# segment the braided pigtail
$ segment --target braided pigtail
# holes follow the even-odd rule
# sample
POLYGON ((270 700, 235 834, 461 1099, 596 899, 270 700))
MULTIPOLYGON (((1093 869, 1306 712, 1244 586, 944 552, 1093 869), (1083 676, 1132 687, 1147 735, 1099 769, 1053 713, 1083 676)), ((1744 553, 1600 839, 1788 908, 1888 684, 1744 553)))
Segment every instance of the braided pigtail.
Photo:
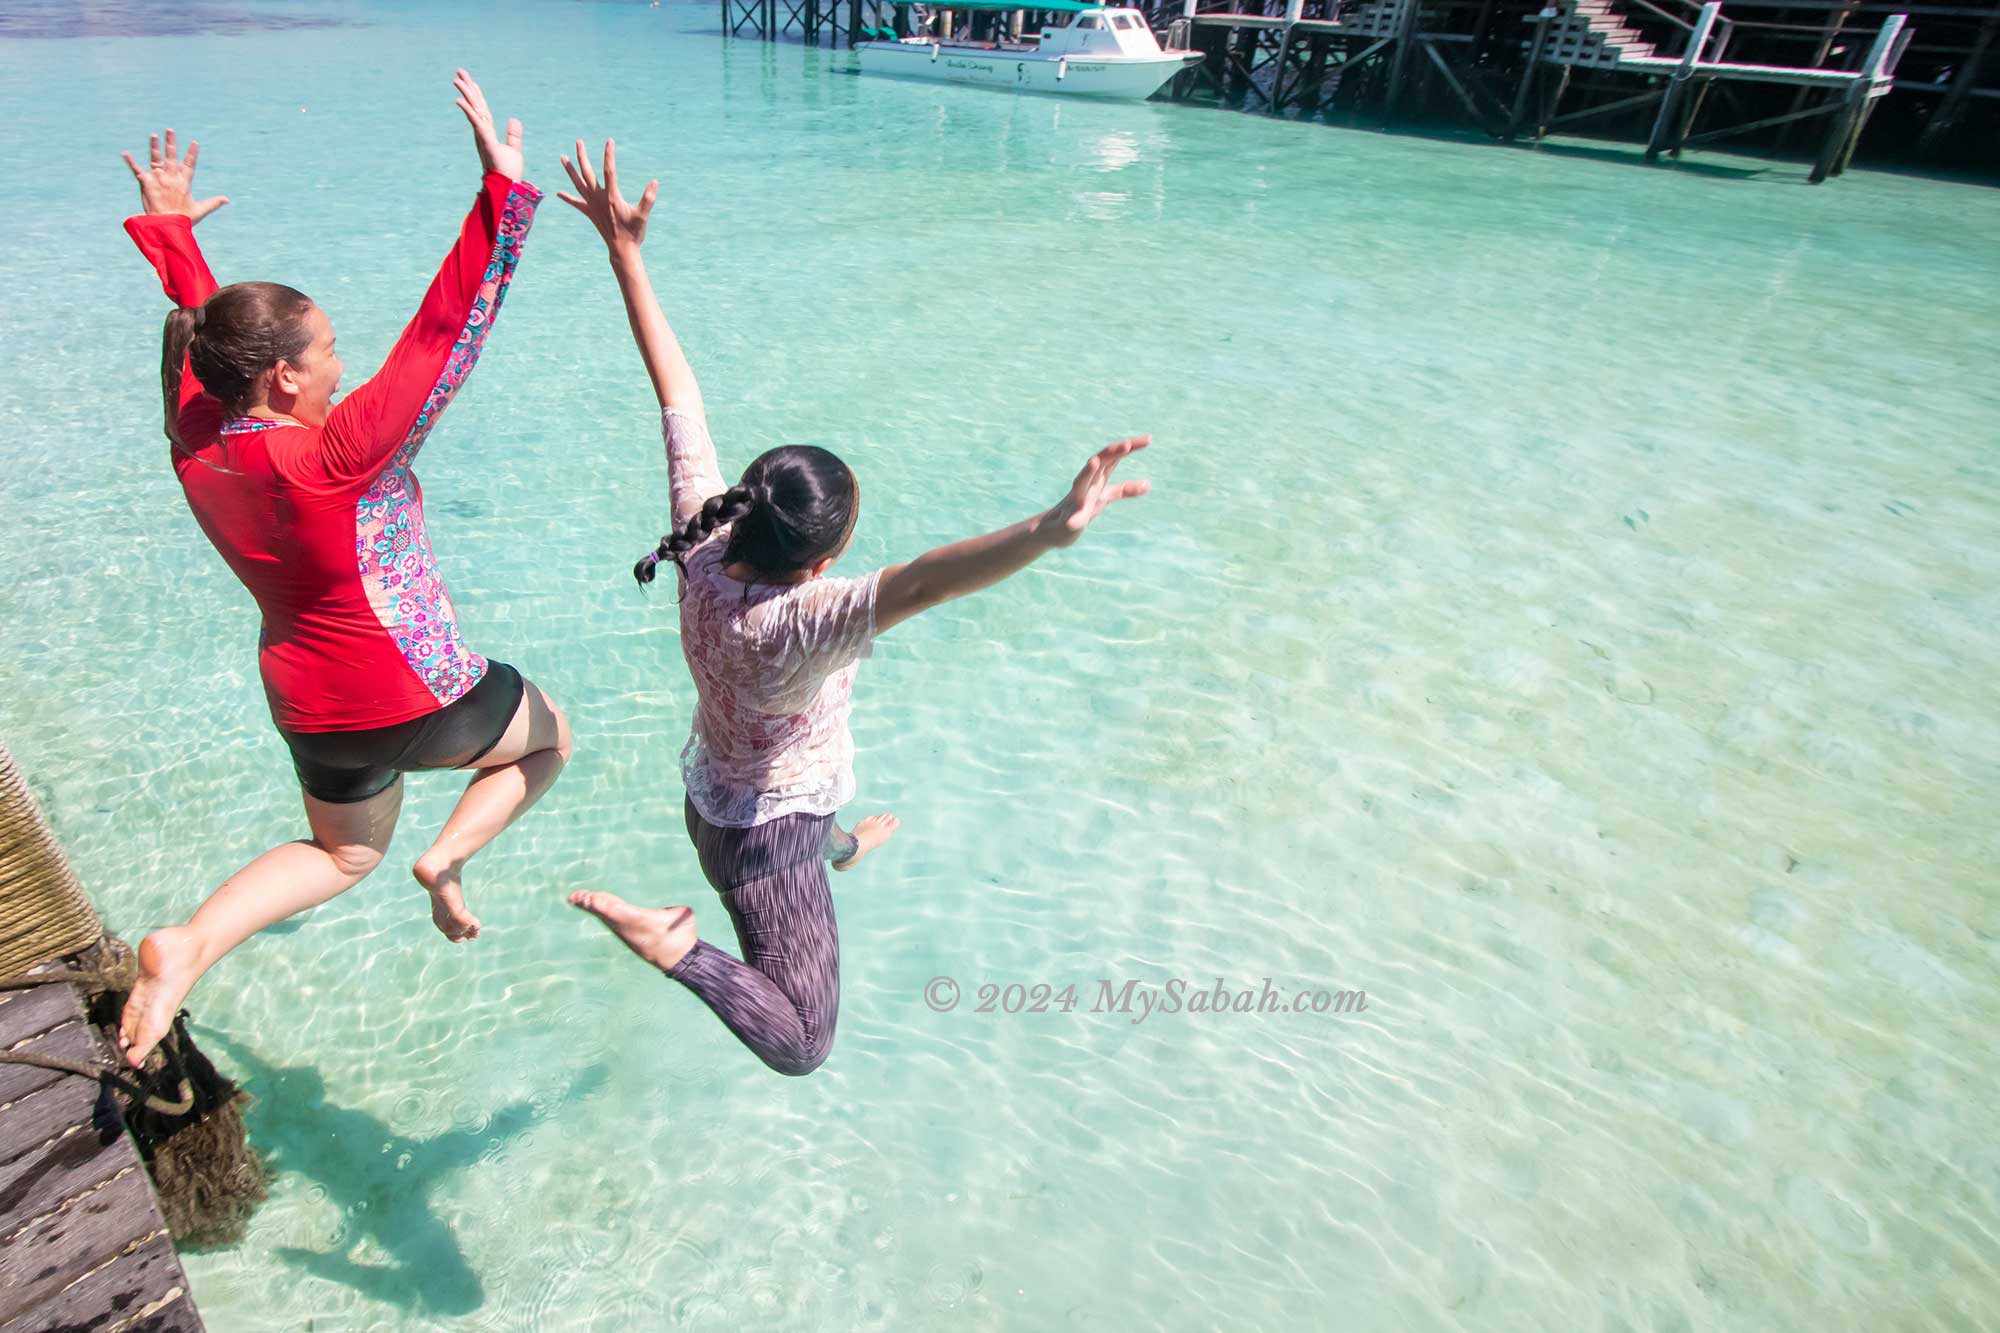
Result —
POLYGON ((703 543, 719 527, 739 521, 754 511, 760 502, 760 493, 752 488, 737 486, 710 497, 679 532, 671 532, 662 538, 656 550, 641 558, 634 566, 634 577, 642 588, 654 580, 657 566, 661 561, 670 560, 685 574, 684 554, 703 543))

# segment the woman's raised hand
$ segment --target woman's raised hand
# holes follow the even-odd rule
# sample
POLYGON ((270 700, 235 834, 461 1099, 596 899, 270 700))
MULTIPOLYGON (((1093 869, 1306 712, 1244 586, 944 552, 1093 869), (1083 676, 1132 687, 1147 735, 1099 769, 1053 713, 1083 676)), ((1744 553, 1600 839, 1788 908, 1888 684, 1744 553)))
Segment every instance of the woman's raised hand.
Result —
POLYGON ((1074 480, 1069 494, 1048 512, 1048 521, 1043 530, 1044 539, 1054 546, 1072 545, 1092 521, 1110 504, 1118 500, 1144 495, 1151 489, 1147 480, 1134 480, 1113 484, 1110 479, 1115 468, 1127 455, 1150 444, 1150 434, 1121 440, 1105 447, 1087 461, 1074 480))
POLYGON ((576 193, 559 192, 558 197, 584 214, 592 223, 609 248, 617 250, 623 247, 637 248, 643 241, 649 215, 657 199, 658 181, 650 180, 636 206, 627 202, 620 193, 617 182, 614 141, 607 138, 603 153, 603 179, 597 178, 585 153, 583 140, 575 142, 576 159, 565 156, 560 160, 576 189, 576 193))
POLYGON ((191 140, 184 158, 178 154, 175 131, 168 127, 164 132, 164 153, 160 135, 149 136, 149 167, 142 170, 130 152, 122 153, 123 159, 137 180, 141 190, 143 211, 147 214, 165 214, 186 216, 195 224, 230 201, 224 195, 198 201, 192 198, 192 182, 199 151, 199 143, 191 140))
POLYGON ((464 68, 455 70, 454 86, 459 95, 456 104, 473 128, 476 146, 483 169, 499 173, 515 183, 522 180, 525 167, 522 149, 522 128, 518 119, 508 119, 504 142, 497 136, 493 118, 480 87, 464 68))

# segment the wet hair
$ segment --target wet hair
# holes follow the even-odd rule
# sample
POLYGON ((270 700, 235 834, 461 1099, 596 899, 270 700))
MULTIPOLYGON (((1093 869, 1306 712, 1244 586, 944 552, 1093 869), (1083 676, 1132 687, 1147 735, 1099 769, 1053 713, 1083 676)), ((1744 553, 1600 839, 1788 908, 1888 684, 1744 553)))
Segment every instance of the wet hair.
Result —
POLYGON ((297 360, 312 340, 306 316, 313 304, 305 295, 285 285, 263 282, 243 282, 220 288, 199 307, 179 307, 169 314, 164 327, 161 376, 167 437, 178 446, 177 420, 184 363, 191 369, 204 388, 233 414, 241 412, 259 375, 281 360, 297 360))
POLYGON ((858 484, 847 465, 828 450, 813 445, 788 445, 769 450, 750 464, 738 485, 710 498, 680 531, 667 533, 654 551, 638 560, 632 573, 642 587, 653 581, 658 563, 669 559, 685 573, 684 555, 706 540, 719 526, 732 525, 722 562, 741 562, 762 575, 782 576, 804 568, 840 550, 851 531, 858 511, 858 484))

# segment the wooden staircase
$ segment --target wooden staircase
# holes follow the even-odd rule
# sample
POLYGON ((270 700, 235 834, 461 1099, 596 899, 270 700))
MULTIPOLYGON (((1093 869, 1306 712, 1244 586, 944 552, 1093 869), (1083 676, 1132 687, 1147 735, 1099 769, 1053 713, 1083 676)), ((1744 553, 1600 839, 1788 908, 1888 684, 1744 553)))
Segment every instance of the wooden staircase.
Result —
MULTIPOLYGON (((1656 46, 1614 11, 1612 0, 1554 0, 1558 16, 1549 20, 1539 59, 1553 63, 1594 68, 1615 68, 1625 57, 1651 58, 1659 56, 1656 46)), ((1523 49, 1532 47, 1533 39, 1523 39, 1523 49)), ((1533 15, 1527 21, 1537 21, 1533 15)))

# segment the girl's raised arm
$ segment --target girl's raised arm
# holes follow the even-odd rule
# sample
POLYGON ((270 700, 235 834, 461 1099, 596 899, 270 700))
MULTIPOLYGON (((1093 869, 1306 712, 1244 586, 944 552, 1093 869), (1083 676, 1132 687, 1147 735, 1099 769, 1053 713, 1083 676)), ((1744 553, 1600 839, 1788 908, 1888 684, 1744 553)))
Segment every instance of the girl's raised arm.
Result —
POLYGON ((1150 444, 1150 436, 1139 436, 1107 445, 1084 464, 1064 499, 1042 513, 994 532, 934 549, 915 560, 883 569, 876 591, 874 632, 878 634, 925 610, 999 582, 1021 570, 1047 551, 1074 544, 1088 525, 1112 502, 1147 494, 1150 485, 1144 479, 1113 484, 1110 479, 1118 463, 1129 454, 1150 444))
POLYGON ((560 192, 558 197, 585 215, 603 238, 624 301, 630 327, 663 412, 674 528, 683 527, 710 497, 726 489, 707 429, 700 390, 695 376, 657 300, 640 252, 648 220, 658 194, 658 180, 650 181, 636 206, 626 201, 618 189, 614 141, 605 140, 602 181, 593 171, 581 140, 576 141, 576 158, 561 158, 576 193, 560 192))

